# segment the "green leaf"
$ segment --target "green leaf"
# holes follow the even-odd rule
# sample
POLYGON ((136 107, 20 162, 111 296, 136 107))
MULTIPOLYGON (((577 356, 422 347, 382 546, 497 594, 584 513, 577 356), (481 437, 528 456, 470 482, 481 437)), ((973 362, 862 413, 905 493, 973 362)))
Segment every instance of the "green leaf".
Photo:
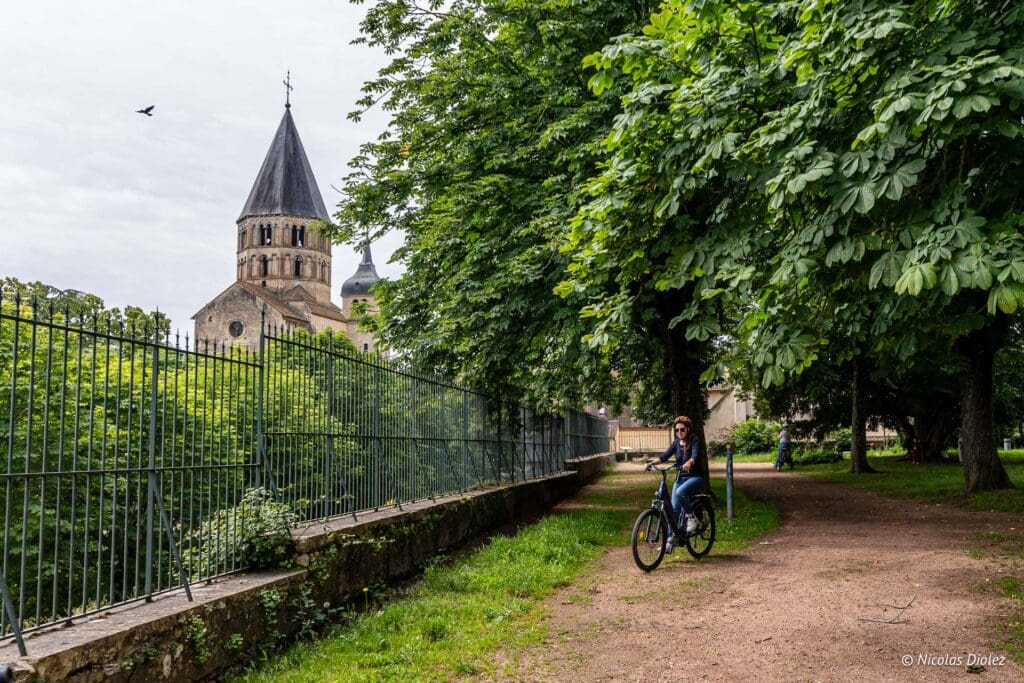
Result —
POLYGON ((917 263, 905 270, 902 275, 896 283, 895 290, 897 294, 908 294, 911 296, 916 296, 924 290, 935 286, 937 279, 934 265, 927 263, 917 263))
POLYGON ((870 274, 869 283, 869 288, 875 289, 880 282, 889 287, 893 287, 899 279, 902 272, 904 257, 896 252, 888 252, 880 257, 873 266, 870 274))
POLYGON ((1002 285, 989 291, 989 296, 987 304, 987 309, 990 314, 994 315, 997 309, 1003 313, 1010 315, 1016 312, 1018 305, 1018 301, 1017 297, 1010 287, 1002 285))
POLYGON ((847 185, 840 195, 840 201, 839 208, 842 213, 848 213, 851 208, 860 213, 867 213, 874 206, 875 198, 873 184, 869 182, 859 185, 847 185))
POLYGON ((1024 283, 1024 261, 1014 260, 1008 263, 998 275, 997 280, 1002 283, 1007 281, 1020 283, 1024 283))
POLYGON ((1016 138, 1020 132, 1020 128, 1018 124, 1014 122, 1006 120, 999 120, 996 124, 997 130, 1003 135, 1012 139, 1016 138))
POLYGON ((955 269, 952 265, 947 265, 942 269, 941 284, 942 291, 949 296, 955 295, 960 290, 960 283, 955 269))
POLYGON ((613 86, 613 79, 609 72, 602 70, 593 75, 588 82, 588 87, 593 91, 595 95, 599 96, 607 89, 613 86))

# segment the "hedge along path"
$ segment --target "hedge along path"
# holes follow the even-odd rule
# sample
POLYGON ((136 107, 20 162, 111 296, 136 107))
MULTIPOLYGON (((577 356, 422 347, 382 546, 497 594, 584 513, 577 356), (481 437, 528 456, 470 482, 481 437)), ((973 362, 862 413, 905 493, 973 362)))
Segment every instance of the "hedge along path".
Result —
MULTIPOLYGON (((1024 668, 998 646, 1015 606, 997 588, 1008 572, 1019 572, 1024 523, 1019 515, 983 512, 898 500, 810 477, 775 472, 767 462, 736 465, 736 482, 750 495, 776 504, 783 517, 780 528, 760 543, 738 552, 723 552, 716 546, 705 560, 695 563, 678 554, 649 575, 636 569, 628 547, 608 551, 585 577, 549 598, 551 638, 528 651, 503 653, 507 661, 518 663, 501 680, 558 681, 674 681, 682 679, 820 681, 882 680, 945 681, 965 677, 969 654, 1005 657, 1003 665, 988 664, 979 680, 1024 681, 1024 668), (901 657, 912 657, 912 666, 903 666, 901 657)), ((713 465, 713 477, 721 475, 721 465, 713 465)))

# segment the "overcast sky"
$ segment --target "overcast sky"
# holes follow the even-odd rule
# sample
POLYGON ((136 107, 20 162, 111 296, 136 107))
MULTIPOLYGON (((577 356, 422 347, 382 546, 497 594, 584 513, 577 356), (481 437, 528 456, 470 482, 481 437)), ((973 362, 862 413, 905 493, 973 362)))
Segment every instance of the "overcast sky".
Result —
MULTIPOLYGON (((259 0, 146 2, 103 0, 84 2, 37 0, 5 4, 0 56, 0 274, 100 295, 108 307, 131 305, 164 311, 182 332, 193 330, 190 316, 235 280, 236 221, 284 111, 284 74, 292 71, 292 113, 329 212, 340 198, 335 191, 360 143, 376 137, 387 119, 376 111, 356 125, 347 120, 363 84, 386 60, 382 53, 351 44, 365 9, 341 0, 259 0), (134 111, 155 104, 151 119, 134 111)), ((354 272, 360 258, 347 247, 334 246, 332 298, 338 303, 340 284, 354 272)), ((397 275, 397 268, 386 264, 401 237, 394 235, 373 246, 374 261, 381 276, 397 275)))

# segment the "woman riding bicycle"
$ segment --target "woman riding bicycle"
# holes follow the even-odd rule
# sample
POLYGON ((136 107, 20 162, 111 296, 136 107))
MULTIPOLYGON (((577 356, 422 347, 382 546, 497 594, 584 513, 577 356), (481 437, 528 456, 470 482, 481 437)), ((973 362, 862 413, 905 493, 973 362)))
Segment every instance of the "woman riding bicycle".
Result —
MULTIPOLYGON (((673 466, 679 470, 672 492, 671 501, 674 514, 679 515, 680 511, 685 514, 686 524, 685 533, 690 534, 697 529, 697 520, 690 512, 689 497, 704 487, 704 479, 700 476, 699 457, 699 440, 693 433, 692 420, 686 416, 678 416, 674 422, 674 439, 669 447, 659 458, 659 462, 664 462, 674 455, 675 459, 673 466)), ((684 518, 679 516, 680 521, 684 518)))

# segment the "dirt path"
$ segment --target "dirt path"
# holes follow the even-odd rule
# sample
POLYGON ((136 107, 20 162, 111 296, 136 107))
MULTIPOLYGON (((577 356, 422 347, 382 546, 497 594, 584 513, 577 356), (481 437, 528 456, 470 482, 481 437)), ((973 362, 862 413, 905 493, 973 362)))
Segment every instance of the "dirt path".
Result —
MULTIPOLYGON (((649 576, 636 569, 628 547, 608 551, 589 575, 551 598, 553 642, 519 657, 515 681, 663 681, 693 679, 735 681, 945 681, 954 680, 1023 681, 1024 668, 1007 658, 1002 666, 989 664, 980 675, 967 674, 968 655, 1003 656, 992 645, 1011 605, 995 591, 1009 552, 1020 552, 1024 519, 1005 514, 972 512, 893 499, 808 477, 774 472, 768 464, 737 464, 735 481, 750 496, 772 501, 782 512, 782 524, 765 541, 728 557, 715 552, 699 564, 678 552, 649 576), (879 623, 900 616, 898 608, 912 602, 895 624, 879 623), (907 654, 914 660, 910 667, 900 662, 907 654)), ((618 465, 641 475, 639 465, 618 465)))

